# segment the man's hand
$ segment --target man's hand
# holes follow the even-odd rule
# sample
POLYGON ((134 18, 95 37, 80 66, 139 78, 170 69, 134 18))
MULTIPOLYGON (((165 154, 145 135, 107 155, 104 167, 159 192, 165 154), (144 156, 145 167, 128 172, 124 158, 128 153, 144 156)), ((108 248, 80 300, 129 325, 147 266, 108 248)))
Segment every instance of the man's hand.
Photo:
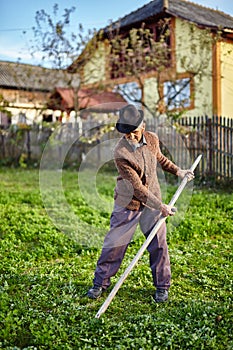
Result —
POLYGON ((196 176, 194 176, 194 172, 189 169, 184 170, 180 169, 179 168, 176 174, 176 175, 182 179, 186 176, 188 181, 194 180, 192 179, 196 176))
POLYGON ((164 217, 171 216, 173 216, 175 214, 176 210, 176 208, 169 205, 163 204, 162 203, 161 212, 164 217))

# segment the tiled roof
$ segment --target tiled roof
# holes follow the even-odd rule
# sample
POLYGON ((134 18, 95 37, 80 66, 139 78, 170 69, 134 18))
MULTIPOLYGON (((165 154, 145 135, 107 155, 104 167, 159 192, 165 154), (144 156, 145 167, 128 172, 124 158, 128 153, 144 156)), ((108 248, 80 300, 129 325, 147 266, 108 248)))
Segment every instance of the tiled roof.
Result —
POLYGON ((49 91, 53 90, 55 86, 60 86, 60 87, 68 85, 67 80, 65 76, 68 76, 68 73, 64 71, 45 68, 43 67, 25 64, 12 62, 0 61, 0 87, 5 88, 13 88, 30 90, 39 91, 49 91))
POLYGON ((168 0, 169 4, 168 8, 166 12, 173 15, 187 20, 206 27, 212 27, 226 29, 233 29, 233 17, 220 11, 201 6, 192 2, 179 0, 168 0))
MULTIPOLYGON (((78 103, 79 109, 86 109, 94 111, 102 111, 109 112, 120 109, 127 104, 126 100, 118 93, 116 93, 109 91, 100 91, 93 89, 79 89, 77 93, 78 103)), ((56 90, 51 97, 50 101, 47 106, 52 109, 70 110, 74 108, 74 104, 75 100, 74 95, 74 90, 69 88, 56 88, 56 90)))
POLYGON ((233 17, 220 11, 199 5, 193 2, 188 1, 184 0, 154 0, 125 16, 117 21, 113 23, 113 26, 119 22, 121 28, 131 26, 140 23, 153 17, 157 16, 161 14, 168 14, 172 16, 178 17, 205 27, 214 28, 233 29, 233 17))

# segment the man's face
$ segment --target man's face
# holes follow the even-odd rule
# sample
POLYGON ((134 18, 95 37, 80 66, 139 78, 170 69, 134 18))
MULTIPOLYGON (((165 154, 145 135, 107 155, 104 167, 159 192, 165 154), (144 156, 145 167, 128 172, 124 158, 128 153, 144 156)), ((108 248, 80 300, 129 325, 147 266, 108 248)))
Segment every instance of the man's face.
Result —
POLYGON ((129 133, 125 134, 125 136, 127 140, 130 144, 135 144, 139 143, 142 137, 143 133, 145 129, 145 125, 144 122, 142 126, 141 126, 129 133))

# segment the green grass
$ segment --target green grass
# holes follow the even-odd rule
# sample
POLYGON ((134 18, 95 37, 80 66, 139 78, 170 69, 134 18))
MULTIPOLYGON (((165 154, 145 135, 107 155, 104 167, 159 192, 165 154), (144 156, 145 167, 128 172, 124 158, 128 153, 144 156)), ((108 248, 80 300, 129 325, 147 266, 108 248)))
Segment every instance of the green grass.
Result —
MULTIPOLYGON (((172 270, 172 283, 169 302, 161 305, 154 304, 153 297, 154 290, 146 252, 120 289, 107 310, 100 319, 96 319, 95 315, 106 298, 107 293, 97 301, 89 300, 85 294, 91 285, 96 262, 100 253, 100 247, 81 246, 79 240, 74 240, 59 230, 44 209, 39 186, 39 175, 37 170, 14 170, 0 169, 0 269, 1 273, 0 292, 0 348, 7 349, 147 349, 233 349, 232 328, 232 267, 233 194, 229 191, 202 189, 195 188, 185 217, 176 228, 168 220, 168 238, 172 270)), ((97 179, 99 197, 110 203, 105 207, 99 205, 100 199, 94 207, 86 203, 86 199, 82 198, 78 189, 76 172, 65 171, 63 175, 63 184, 65 196, 72 210, 79 218, 80 227, 76 230, 93 227, 104 231, 108 229, 115 174, 107 173, 100 173, 97 179)), ((113 287, 144 241, 142 235, 139 233, 129 247, 119 273, 112 280, 113 287)), ((175 187, 169 187, 168 196, 174 191, 175 187)))

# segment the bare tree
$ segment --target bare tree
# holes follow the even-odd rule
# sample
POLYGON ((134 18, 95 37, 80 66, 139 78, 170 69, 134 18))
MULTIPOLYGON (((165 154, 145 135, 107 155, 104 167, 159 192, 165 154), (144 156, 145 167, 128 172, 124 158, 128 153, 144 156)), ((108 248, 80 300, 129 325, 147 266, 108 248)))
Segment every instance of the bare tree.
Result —
MULTIPOLYGON (((97 43, 96 38, 96 30, 92 29, 84 30, 82 24, 78 24, 73 32, 70 27, 71 21, 71 15, 76 11, 75 7, 65 8, 62 16, 60 15, 58 4, 54 4, 52 14, 47 13, 43 9, 36 12, 35 21, 35 25, 33 28, 34 36, 34 40, 30 49, 32 55, 38 53, 42 53, 42 64, 49 64, 55 71, 54 80, 50 82, 54 87, 60 87, 70 89, 69 93, 73 100, 73 109, 75 109, 76 116, 79 109, 81 96, 80 98, 79 90, 88 82, 87 77, 78 70, 81 61, 82 64, 90 63, 93 59, 97 43)), ((91 76, 94 68, 89 70, 89 76, 91 76)), ((93 93, 93 89, 87 92, 89 95, 93 93)), ((67 109, 69 113, 71 108, 67 109)), ((50 100, 50 105, 53 103, 50 100)), ((55 92, 55 99, 57 97, 55 92)))
POLYGON ((75 7, 71 7, 70 9, 65 8, 62 16, 60 17, 58 4, 54 4, 52 14, 46 13, 44 9, 37 11, 35 17, 35 21, 36 25, 33 27, 34 37, 33 43, 30 49, 32 56, 36 53, 42 53, 42 63, 46 62, 49 63, 52 68, 59 69, 65 69, 78 57, 85 47, 87 43, 92 38, 94 31, 88 30, 85 34, 82 24, 78 24, 75 30, 77 32, 70 31, 71 14, 75 12, 75 7))

